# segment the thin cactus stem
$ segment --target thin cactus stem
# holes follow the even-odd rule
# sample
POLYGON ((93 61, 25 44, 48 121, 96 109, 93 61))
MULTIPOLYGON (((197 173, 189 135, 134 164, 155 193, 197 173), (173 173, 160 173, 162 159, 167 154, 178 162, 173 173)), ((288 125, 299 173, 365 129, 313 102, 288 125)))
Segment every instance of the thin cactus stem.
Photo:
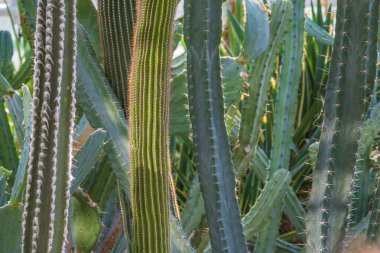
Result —
POLYGON ((28 171, 27 175, 26 198, 22 226, 23 230, 22 243, 23 252, 63 252, 68 233, 68 212, 70 191, 69 190, 71 175, 71 146, 75 114, 75 95, 76 63, 76 0, 65 1, 61 0, 39 0, 37 6, 37 21, 35 37, 34 95, 33 93, 31 136, 28 171))
MULTIPOLYGON (((367 54, 371 43, 369 34, 371 29, 378 29, 370 26, 369 18, 372 14, 369 8, 371 1, 358 1, 338 0, 337 5, 336 30, 330 69, 324 104, 324 119, 322 127, 322 132, 316 167, 314 173, 312 190, 306 223, 307 232, 307 252, 342 252, 348 213, 352 191, 352 184, 355 179, 355 167, 358 149, 358 142, 360 130, 368 107, 369 95, 375 77, 374 72, 369 76, 368 58, 377 56, 367 54)), ((378 19, 378 14, 374 19, 378 19)))
MULTIPOLYGON (((286 36, 283 46, 283 55, 279 83, 279 88, 276 99, 276 105, 274 115, 274 122, 271 155, 268 177, 271 178, 275 172, 281 169, 289 169, 290 154, 294 127, 294 120, 296 112, 296 104, 302 68, 303 50, 303 38, 305 18, 304 17, 305 2, 293 0, 293 17, 291 23, 291 30, 286 36)), ((283 204, 280 202, 277 207, 270 210, 272 217, 266 226, 264 231, 259 234, 256 248, 258 252, 271 252, 275 251, 276 241, 282 216, 283 204)))
POLYGON ((197 0, 193 1, 187 0, 184 3, 185 20, 184 25, 184 33, 187 50, 188 87, 189 91, 190 115, 192 123, 194 147, 202 193, 204 200, 212 247, 213 252, 247 252, 240 216, 235 193, 235 178, 230 148, 224 120, 224 105, 220 70, 219 45, 222 31, 221 14, 222 0, 197 0))
POLYGON ((169 213, 170 203, 169 184, 170 162, 168 141, 169 133, 169 103, 170 81, 170 65, 172 53, 172 44, 175 10, 178 0, 165 0, 161 1, 149 0, 141 0, 136 3, 137 16, 134 35, 132 59, 128 91, 130 142, 131 174, 131 191, 133 226, 133 252, 151 252, 170 253, 170 232, 169 213), (151 22, 152 18, 156 22, 151 22))
POLYGON ((259 135, 266 106, 267 97, 270 89, 270 81, 275 65, 275 61, 281 45, 288 30, 292 12, 292 2, 285 0, 279 0, 272 3, 272 19, 270 23, 270 45, 262 55, 255 60, 253 71, 251 71, 249 79, 249 96, 244 102, 242 113, 242 117, 239 135, 239 144, 234 153, 234 161, 236 172, 239 179, 242 176, 246 170, 255 153, 256 147, 259 137, 259 135))

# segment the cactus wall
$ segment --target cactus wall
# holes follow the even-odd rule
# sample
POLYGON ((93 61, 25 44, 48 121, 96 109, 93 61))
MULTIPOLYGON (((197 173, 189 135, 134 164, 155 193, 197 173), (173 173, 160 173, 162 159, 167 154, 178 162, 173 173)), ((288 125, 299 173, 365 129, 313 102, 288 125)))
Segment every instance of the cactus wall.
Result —
POLYGON ((179 253, 240 252, 303 252, 350 253, 379 251, 379 186, 380 152, 378 67, 379 0, 306 1, 286 0, 186 0, 178 4, 178 0, 80 0, 19 0, 16 9, 10 1, 3 2, 8 28, 0 24, 0 252, 79 252, 83 253, 166 252, 179 253))

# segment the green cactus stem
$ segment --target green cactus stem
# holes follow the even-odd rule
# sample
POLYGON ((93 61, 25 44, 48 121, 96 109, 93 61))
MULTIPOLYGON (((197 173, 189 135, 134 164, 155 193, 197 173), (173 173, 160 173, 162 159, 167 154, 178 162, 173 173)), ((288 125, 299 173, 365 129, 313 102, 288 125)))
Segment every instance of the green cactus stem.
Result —
POLYGON ((235 178, 229 142, 224 120, 224 104, 220 68, 219 47, 222 31, 221 14, 222 0, 198 0, 192 1, 186 0, 184 4, 185 16, 184 33, 188 54, 187 67, 190 113, 192 127, 194 147, 202 194, 204 201, 212 248, 213 252, 228 252, 232 253, 247 252, 239 210, 235 193, 235 178))
POLYGON ((127 85, 129 73, 129 69, 131 60, 132 48, 133 25, 135 20, 135 0, 100 0, 98 4, 98 15, 101 32, 101 39, 103 51, 105 74, 111 86, 123 109, 127 108, 127 85))
POLYGON ((283 0, 278 0, 272 3, 272 18, 270 22, 270 43, 267 49, 255 60, 253 69, 250 73, 249 80, 249 97, 245 99, 242 111, 242 118, 240 128, 238 145, 234 152, 234 160, 237 176, 241 177, 246 170, 255 153, 257 142, 258 144, 259 135, 266 106, 267 99, 270 88, 270 79, 272 76, 280 46, 284 42, 285 35, 288 31, 292 15, 292 5, 291 1, 283 0))
POLYGON ((136 3, 137 17, 136 21, 129 84, 128 104, 130 137, 131 181, 131 191, 133 226, 133 252, 149 252, 170 253, 170 234, 169 211, 170 205, 169 184, 170 162, 168 141, 169 133, 169 109, 170 75, 170 65, 172 53, 172 41, 174 29, 174 17, 177 0, 164 0, 160 1, 150 0, 141 0, 136 3))
POLYGON ((371 30, 377 31, 378 21, 378 15, 370 11, 370 1, 358 1, 338 0, 337 5, 336 29, 331 62, 324 104, 324 119, 316 166, 313 177, 313 183, 306 222, 307 244, 307 252, 342 252, 348 213, 352 191, 352 183, 355 179, 355 172, 359 137, 368 106, 369 99, 374 81, 374 71, 370 71, 371 65, 376 61, 367 61, 372 57, 376 57, 376 54, 368 54, 370 46, 376 42, 376 36, 370 36, 371 30), (371 26, 369 20, 372 14, 377 21, 371 26))
MULTIPOLYGON (((290 154, 294 127, 294 120, 296 112, 296 104, 302 68, 303 52, 303 38, 305 18, 304 17, 305 1, 293 1, 293 16, 290 31, 286 36, 283 46, 283 54, 281 71, 280 73, 279 88, 276 99, 274 117, 273 138, 269 171, 269 178, 271 178, 276 171, 280 169, 289 169, 290 154)), ((271 209, 272 217, 270 222, 266 225, 266 229, 258 236, 257 245, 258 252, 271 252, 275 251, 276 239, 278 234, 283 206, 280 202, 276 208, 271 209), (258 248, 262 245, 262 249, 258 248)), ((301 233, 304 231, 298 231, 301 233)))
POLYGON ((71 174, 71 146, 75 113, 75 104, 76 52, 76 0, 65 1, 61 0, 39 0, 37 6, 37 17, 35 39, 34 92, 31 119, 31 137, 28 169, 27 174, 26 196, 22 226, 23 230, 22 243, 23 252, 62 252, 68 233, 68 212, 70 191, 69 190, 71 174))

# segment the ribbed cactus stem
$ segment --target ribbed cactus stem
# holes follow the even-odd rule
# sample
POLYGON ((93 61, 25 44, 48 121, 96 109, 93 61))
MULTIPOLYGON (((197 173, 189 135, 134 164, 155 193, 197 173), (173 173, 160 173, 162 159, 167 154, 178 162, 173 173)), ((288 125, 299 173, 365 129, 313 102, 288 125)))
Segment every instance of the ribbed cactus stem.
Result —
MULTIPOLYGON (((305 20, 304 16, 305 2, 293 0, 293 17, 290 24, 291 25, 290 32, 285 35, 285 41, 283 45, 282 64, 280 73, 279 86, 278 92, 276 97, 272 143, 271 156, 268 176, 271 178, 275 172, 281 169, 289 170, 289 166, 290 156, 294 125, 294 120, 296 112, 296 104, 302 68, 303 52, 304 24, 305 20)), ((283 205, 280 201, 276 208, 270 209, 271 217, 270 222, 266 225, 266 229, 260 233, 257 241, 257 245, 255 249, 259 252, 271 252, 275 251, 276 239, 278 234, 282 213, 283 205)))
POLYGON ((100 0, 98 4, 99 25, 101 30, 101 39, 103 51, 105 74, 116 96, 120 102, 123 109, 127 108, 127 85, 132 52, 133 26, 135 19, 135 0, 100 0))
POLYGON ((195 156, 199 173, 202 194, 204 201, 213 252, 226 252, 233 253, 248 252, 245 240, 235 193, 235 176, 232 161, 231 152, 224 120, 224 103, 222 87, 222 80, 220 70, 219 46, 222 32, 222 0, 185 0, 184 5, 185 14, 184 33, 188 53, 187 60, 189 100, 195 156))
POLYGON ((280 45, 284 42, 285 35, 288 31, 292 12, 292 5, 291 1, 285 0, 279 0, 274 2, 271 9, 273 14, 270 24, 270 43, 268 48, 255 61, 253 71, 250 72, 249 81, 249 97, 246 98, 243 105, 239 136, 239 144, 234 153, 234 161, 236 172, 238 177, 242 176, 246 170, 255 153, 257 143, 258 143, 262 120, 265 112, 268 95, 270 88, 270 79, 272 76, 274 70, 276 58, 280 49, 280 45))
POLYGON ((170 204, 169 187, 169 181, 170 163, 168 142, 170 78, 170 67, 172 52, 172 42, 175 11, 177 0, 141 0, 136 3, 137 14, 134 37, 131 69, 129 83, 129 118, 130 140, 131 176, 132 209, 133 225, 133 252, 149 252, 166 253, 170 252, 169 209, 170 204))
POLYGON ((307 221, 307 231, 308 243, 307 252, 343 252, 343 241, 347 224, 347 218, 352 192, 352 181, 354 180, 356 159, 358 148, 359 135, 368 105, 368 100, 375 74, 369 75, 368 59, 377 55, 368 55, 368 49, 371 45, 369 34, 372 28, 369 27, 369 19, 372 14, 369 8, 371 1, 358 1, 338 0, 337 5, 336 32, 324 104, 325 106, 321 138, 315 171, 314 171, 312 192, 310 199, 307 221))
POLYGON ((33 95, 31 137, 29 160, 27 175, 26 198, 22 223, 23 231, 22 242, 23 252, 63 252, 68 232, 67 225, 68 221, 69 189, 71 174, 71 146, 75 114, 74 99, 75 90, 76 26, 76 0, 65 1, 61 0, 39 0, 37 7, 37 20, 35 38, 34 94, 33 95))

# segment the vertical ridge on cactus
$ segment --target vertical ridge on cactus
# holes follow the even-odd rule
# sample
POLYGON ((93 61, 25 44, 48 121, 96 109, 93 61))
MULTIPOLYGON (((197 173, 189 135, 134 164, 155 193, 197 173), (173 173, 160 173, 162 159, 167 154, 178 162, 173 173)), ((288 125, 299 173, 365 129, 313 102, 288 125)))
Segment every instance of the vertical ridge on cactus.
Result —
POLYGON ((37 4, 37 21, 35 37, 34 93, 31 117, 32 122, 29 161, 27 176, 26 197, 22 225, 23 229, 22 244, 23 252, 59 252, 63 251, 68 231, 67 227, 68 219, 69 191, 71 163, 71 146, 73 130, 73 121, 75 116, 74 97, 75 88, 76 26, 76 0, 63 1, 55 0, 48 1, 39 0, 37 4))
POLYGON ((172 40, 173 36, 175 8, 178 0, 165 0, 161 1, 149 0, 141 0, 136 3, 137 15, 135 24, 132 59, 129 83, 129 117, 130 139, 131 175, 132 215, 133 219, 133 252, 157 252, 170 253, 169 208, 170 203, 169 196, 169 179, 170 163, 168 141, 170 70, 170 65, 172 53, 172 40), (152 17, 156 22, 151 22, 152 17))

